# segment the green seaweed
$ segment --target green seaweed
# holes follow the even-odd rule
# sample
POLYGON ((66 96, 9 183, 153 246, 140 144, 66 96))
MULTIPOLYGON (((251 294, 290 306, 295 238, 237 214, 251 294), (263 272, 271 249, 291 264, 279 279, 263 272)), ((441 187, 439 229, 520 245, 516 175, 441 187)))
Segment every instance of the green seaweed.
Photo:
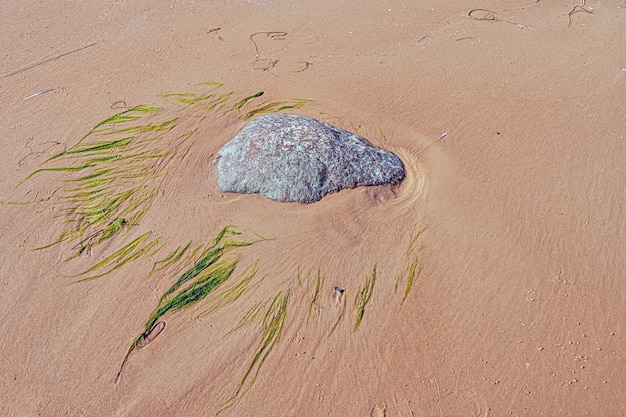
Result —
MULTIPOLYGON (((241 278, 230 287, 218 294, 208 302, 198 308, 202 310, 198 317, 202 318, 207 316, 218 310, 236 302, 244 293, 248 288, 258 271, 258 261, 241 274, 241 278)), ((262 278, 258 281, 257 286, 264 279, 262 278)))
POLYGON ((105 228, 95 233, 84 239, 77 245, 73 248, 78 251, 73 257, 78 256, 84 252, 89 250, 93 247, 98 245, 110 238, 114 235, 122 230, 123 226, 127 224, 126 220, 123 218, 119 218, 114 221, 110 222, 105 228))
POLYGON ((164 98, 169 99, 168 101, 172 102, 171 99, 176 104, 180 103, 185 104, 196 104, 214 97, 214 94, 208 94, 201 96, 196 96, 195 94, 187 93, 173 93, 171 94, 167 94, 163 95, 164 98))
POLYGON ((296 280, 300 289, 304 289, 304 286, 302 281, 301 274, 300 266, 298 266, 297 271, 297 275, 296 280))
MULTIPOLYGON (((412 233, 411 239, 408 246, 407 253, 414 251, 416 248, 415 246, 418 238, 425 232, 427 228, 426 226, 417 231, 417 225, 413 228, 412 233)), ((422 248, 420 248, 416 250, 420 250, 422 248)))
POLYGON ((261 91, 244 98, 235 103, 230 110, 238 112, 240 112, 245 105, 250 101, 262 96, 265 92, 261 91))
POLYGON ((413 284, 415 280, 420 274, 422 269, 419 263, 419 259, 417 255, 416 255, 409 267, 407 275, 407 279, 405 291, 402 299, 400 303, 400 309, 403 306, 412 288, 413 284))
POLYGON ((253 304, 240 319, 238 324, 234 330, 238 330, 244 327, 249 325, 257 320, 263 310, 267 305, 270 301, 270 299, 264 299, 253 304))
MULTIPOLYGON (((411 231, 409 243, 406 253, 406 257, 410 260, 409 266, 407 272, 406 282, 403 296, 399 308, 402 308, 416 280, 419 276, 421 274, 422 268, 420 264, 418 254, 422 247, 417 247, 417 239, 426 231, 427 227, 418 228, 416 224, 411 231)), ((401 275, 396 280, 395 288, 394 291, 397 291, 402 279, 401 275)))
POLYGON ((308 323, 313 310, 315 308, 319 309, 319 299, 321 292, 321 290, 324 285, 324 279, 321 275, 321 271, 318 269, 315 285, 313 297, 310 303, 308 311, 307 318, 306 322, 308 323))
POLYGON ((73 206, 70 211, 71 216, 81 219, 75 228, 65 231, 53 242, 35 249, 43 249, 68 240, 75 240, 74 248, 77 252, 70 259, 118 235, 122 225, 135 226, 158 191, 155 187, 133 186, 131 182, 148 175, 158 177, 159 173, 154 166, 142 165, 140 160, 165 155, 150 148, 137 152, 138 134, 168 129, 175 119, 171 119, 158 123, 151 123, 141 126, 124 126, 129 122, 134 122, 147 113, 153 113, 161 108, 140 106, 114 115, 99 123, 73 147, 49 158, 44 164, 60 161, 68 161, 63 166, 45 167, 35 170, 24 181, 41 172, 85 172, 80 176, 62 180, 68 186, 61 186, 60 203, 69 203, 73 206), (104 141, 97 139, 104 135, 121 134, 122 137, 104 141))
MULTIPOLYGON (((61 163, 61 166, 45 166, 36 170, 26 177, 23 182, 42 172, 59 173, 82 173, 77 177, 63 179, 58 198, 60 203, 70 207, 64 210, 70 216, 79 220, 51 243, 35 248, 41 250, 66 241, 73 241, 74 258, 86 251, 117 237, 124 226, 134 227, 146 211, 157 193, 159 186, 136 185, 138 179, 148 176, 155 179, 162 175, 163 168, 149 161, 163 158, 167 153, 162 150, 145 148, 152 145, 150 141, 146 142, 141 134, 170 130, 175 123, 176 117, 160 122, 128 126, 145 115, 157 112, 161 108, 154 106, 138 106, 114 115, 97 124, 72 147, 49 158, 44 165, 61 163), (111 134, 120 137, 104 140, 100 139, 111 134)), ((147 253, 156 243, 146 241, 146 247, 140 248, 140 253, 147 253)), ((122 257, 122 261, 134 260, 138 252, 122 257)), ((105 267, 111 258, 107 258, 103 261, 96 263, 94 267, 105 267)), ((116 252, 112 256, 119 260, 120 253, 116 252)), ((89 268, 85 273, 93 272, 93 268, 89 268)), ((117 268, 108 268, 109 272, 117 268)))
POLYGON ((239 383, 235 391, 223 407, 218 414, 230 407, 243 395, 251 389, 255 382, 262 367, 278 341, 280 340, 286 319, 290 295, 290 290, 278 292, 271 301, 269 306, 266 311, 261 324, 262 329, 260 339, 251 362, 239 383))
POLYGON ((106 257, 102 260, 86 270, 78 274, 69 276, 73 278, 80 277, 84 275, 88 276, 80 279, 76 282, 83 282, 93 280, 101 277, 121 267, 129 262, 137 259, 143 255, 150 252, 158 243, 158 240, 150 239, 153 233, 150 231, 143 234, 106 257), (89 274, 101 268, 106 268, 105 272, 93 275, 87 275, 89 274))
POLYGON ((272 113, 276 113, 281 112, 285 110, 295 109, 303 107, 303 106, 312 102, 312 100, 304 99, 297 99, 290 102, 283 101, 266 103, 262 103, 256 108, 240 116, 241 120, 247 121, 259 115, 272 113))
POLYGON ((335 330, 338 326, 345 313, 347 305, 347 294, 344 294, 343 298, 343 302, 342 309, 337 319, 326 337, 330 337, 335 330))
POLYGON ((103 126, 134 122, 147 114, 151 114, 161 110, 161 107, 155 106, 136 106, 115 114, 98 123, 84 136, 74 145, 69 149, 54 155, 46 160, 44 163, 47 163, 61 157, 68 155, 68 152, 72 152, 82 144, 82 142, 96 134, 104 132, 113 132, 113 126, 110 126, 100 129, 103 126))
MULTIPOLYGON (((159 320, 166 314, 171 314, 194 305, 213 293, 231 277, 239 261, 239 255, 235 249, 251 245, 260 240, 243 240, 239 237, 241 233, 234 230, 232 226, 226 226, 218 234, 212 245, 202 252, 191 268, 184 272, 168 290, 163 294, 154 310, 144 325, 144 330, 132 341, 114 382, 118 381, 129 356, 139 344, 145 341, 159 320)), ((252 273, 247 273, 244 278, 217 300, 218 308, 238 298, 257 272, 254 268, 252 273)))
POLYGON ((355 297, 354 304, 356 311, 356 317, 355 322, 354 331, 358 330, 363 318, 365 311, 366 306, 370 301, 372 296, 377 274, 376 265, 373 268, 372 274, 367 276, 364 285, 360 286, 355 297))
POLYGON ((192 242, 190 241, 182 250, 180 246, 171 252, 164 258, 154 263, 152 268, 147 277, 149 278, 153 273, 162 271, 178 263, 189 248, 192 242))
MULTIPOLYGON (((122 230, 128 231, 138 225, 139 221, 151 206, 163 183, 171 161, 177 158, 181 160, 191 152, 194 141, 192 137, 196 129, 178 132, 179 126, 184 126, 179 116, 165 118, 161 116, 162 107, 154 105, 131 107, 110 116, 95 125, 71 147, 48 158, 36 169, 20 181, 19 185, 40 174, 62 175, 61 186, 46 197, 32 202, 52 200, 64 207, 62 213, 72 219, 72 226, 63 231, 51 242, 35 249, 41 250, 65 242, 70 243, 74 253, 68 259, 73 259, 99 245, 120 239, 122 230)), ((200 117, 219 111, 222 116, 228 115, 241 120, 247 120, 257 115, 302 107, 312 100, 261 101, 262 91, 246 95, 238 100, 232 91, 219 91, 222 83, 206 82, 198 85, 212 88, 200 94, 188 93, 173 93, 162 96, 166 101, 185 108, 201 111, 200 117)), ((31 202, 9 201, 12 205, 31 202)))

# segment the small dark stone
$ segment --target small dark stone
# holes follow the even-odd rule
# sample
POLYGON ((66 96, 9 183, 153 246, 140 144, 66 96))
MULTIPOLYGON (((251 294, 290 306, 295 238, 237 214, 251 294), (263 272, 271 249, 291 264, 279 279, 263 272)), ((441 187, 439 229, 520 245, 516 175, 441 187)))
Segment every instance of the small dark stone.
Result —
POLYGON ((343 189, 375 185, 398 185, 405 177, 404 167, 400 159, 394 154, 374 146, 365 138, 309 117, 286 114, 271 114, 257 117, 247 124, 231 141, 224 145, 217 155, 218 187, 222 192, 255 193, 276 201, 311 203, 319 200, 326 195, 343 189))

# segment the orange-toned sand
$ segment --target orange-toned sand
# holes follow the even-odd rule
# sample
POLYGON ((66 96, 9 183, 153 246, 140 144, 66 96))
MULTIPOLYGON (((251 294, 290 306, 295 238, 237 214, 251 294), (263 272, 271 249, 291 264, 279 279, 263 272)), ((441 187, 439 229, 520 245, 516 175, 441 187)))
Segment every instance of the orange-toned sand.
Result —
POLYGON ((238 120, 184 121, 195 126, 200 147, 172 171, 148 213, 130 234, 153 230, 167 246, 160 254, 133 262, 98 280, 78 284, 66 276, 91 266, 115 247, 102 247, 70 262, 70 244, 35 252, 31 249, 55 240, 64 225, 55 204, 1 205, 0 320, 0 416, 212 416, 229 400, 256 350, 260 329, 255 326, 231 332, 249 304, 289 287, 292 291, 284 332, 250 388, 223 416, 624 416, 626 407, 626 5, 618 0, 588 1, 569 15, 577 2, 560 0, 438 1, 99 1, 77 2, 8 1, 2 5, 0 40, 0 129, 2 140, 0 201, 42 197, 56 188, 63 175, 40 176, 35 192, 28 182, 13 188, 49 156, 71 145, 121 105, 162 104, 161 94, 202 91, 199 82, 218 81, 242 96, 263 90, 273 100, 305 98, 315 102, 296 111, 360 133, 377 144, 398 153, 408 167, 409 177, 398 190, 364 189, 343 191, 312 205, 283 205, 257 197, 222 194, 217 190, 211 156, 245 124, 238 120), (127 348, 176 276, 145 276, 150 266, 177 245, 210 240, 227 223, 276 239, 251 246, 241 263, 259 261, 259 274, 266 276, 255 295, 200 320, 190 312, 169 315, 166 329, 146 347, 133 353, 118 384, 112 383, 127 348), (417 241, 420 272, 401 310, 402 290, 394 292, 397 277, 405 275, 412 258, 406 254, 414 225, 427 228, 417 241), (375 264, 378 277, 359 330, 354 331, 353 298, 375 264), (344 287, 348 313, 328 337, 342 304, 333 287, 344 287), (312 288, 318 269, 325 281, 310 313, 312 288), (55 90, 24 100, 27 96, 51 88, 55 90), (294 283, 300 268, 303 284, 294 283), (274 37, 262 32, 287 32, 274 37))

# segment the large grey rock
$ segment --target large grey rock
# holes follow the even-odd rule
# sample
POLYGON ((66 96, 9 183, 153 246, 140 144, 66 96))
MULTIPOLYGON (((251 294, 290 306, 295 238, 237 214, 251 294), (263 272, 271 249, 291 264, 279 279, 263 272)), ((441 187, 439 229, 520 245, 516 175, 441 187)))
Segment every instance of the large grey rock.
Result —
POLYGON ((247 124, 231 141, 224 145, 217 155, 218 187, 222 192, 257 193, 275 201, 311 203, 319 200, 326 195, 344 189, 373 185, 398 184, 405 178, 404 167, 400 159, 394 154, 374 146, 367 139, 309 117, 286 114, 272 114, 257 117, 247 124))

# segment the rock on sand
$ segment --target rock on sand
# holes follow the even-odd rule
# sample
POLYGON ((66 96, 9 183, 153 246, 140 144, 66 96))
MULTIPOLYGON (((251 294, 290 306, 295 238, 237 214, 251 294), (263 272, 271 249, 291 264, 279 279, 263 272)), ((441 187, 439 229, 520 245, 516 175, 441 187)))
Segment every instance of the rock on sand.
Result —
POLYGON ((286 114, 271 114, 257 117, 247 124, 233 139, 223 146, 216 156, 218 175, 218 187, 222 192, 255 193, 276 201, 310 203, 318 201, 327 194, 358 186, 397 185, 406 177, 403 164, 395 154, 374 146, 366 139, 347 131, 309 117, 286 114))

